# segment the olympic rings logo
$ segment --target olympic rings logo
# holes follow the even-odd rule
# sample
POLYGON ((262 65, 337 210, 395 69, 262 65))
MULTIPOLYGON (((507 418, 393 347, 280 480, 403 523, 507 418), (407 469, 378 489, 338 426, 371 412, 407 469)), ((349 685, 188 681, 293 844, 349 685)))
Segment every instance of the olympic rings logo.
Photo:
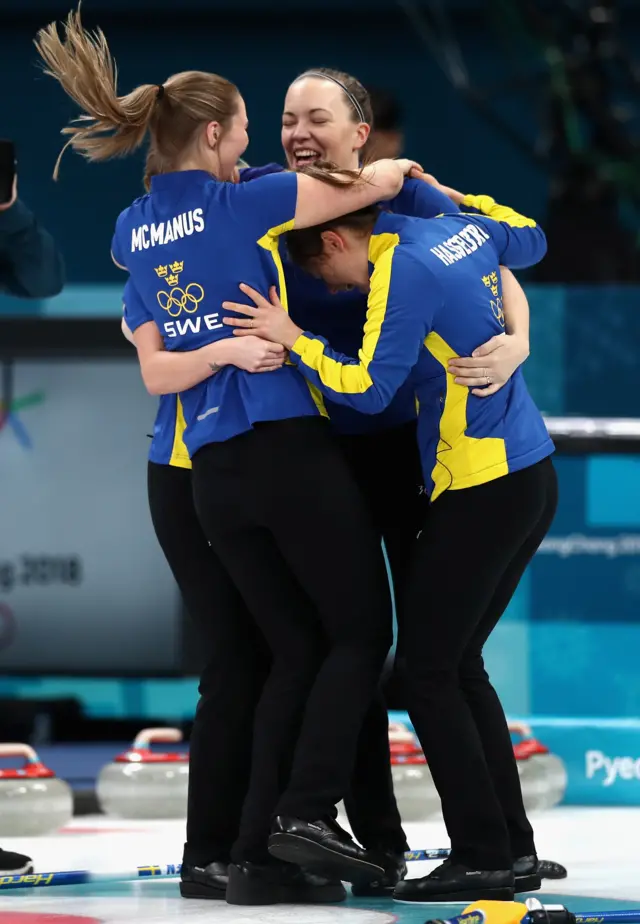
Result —
POLYGON ((503 309, 502 304, 502 298, 499 298, 497 301, 491 300, 491 306, 492 312, 494 316, 498 321, 503 328, 505 325, 505 318, 503 309))
POLYGON ((197 309, 204 296, 204 290, 202 286, 197 283, 190 283, 184 290, 180 287, 175 287, 168 291, 162 290, 157 293, 157 300, 162 309, 167 311, 171 317, 179 317, 183 310, 188 314, 194 313, 197 309))

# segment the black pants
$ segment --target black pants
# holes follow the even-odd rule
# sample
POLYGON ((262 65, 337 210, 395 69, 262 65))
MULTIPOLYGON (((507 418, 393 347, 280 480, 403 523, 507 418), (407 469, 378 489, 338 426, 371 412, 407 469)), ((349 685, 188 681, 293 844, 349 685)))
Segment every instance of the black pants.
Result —
MULTIPOLYGON (((339 441, 350 469, 364 496, 378 533, 384 542, 395 595, 397 617, 403 612, 401 598, 417 535, 423 525, 429 509, 428 500, 423 490, 423 476, 417 442, 417 423, 413 422, 395 428, 369 434, 340 436, 339 441)), ((393 789, 388 736, 388 714, 383 696, 379 691, 376 703, 367 716, 358 745, 352 788, 345 801, 348 817, 357 839, 366 846, 381 841, 393 850, 405 850, 407 846, 393 789)), ((402 688, 398 678, 389 671, 386 680, 387 689, 394 692, 402 688)), ((397 650, 396 655, 401 664, 401 656, 397 650)))
POLYGON ((374 521, 374 525, 384 542, 395 591, 398 599, 406 582, 406 575, 416 538, 423 525, 429 509, 428 499, 423 489, 424 481, 417 441, 417 423, 413 421, 398 427, 369 434, 355 435, 340 435, 338 439, 350 469, 360 488, 374 521))
MULTIPOLYGON (((270 653, 243 600, 205 538, 193 505, 191 470, 149 462, 148 467, 148 495, 152 521, 160 545, 182 595, 189 616, 196 628, 204 664, 199 689, 200 697, 192 730, 185 862, 200 865, 227 858, 238 833, 241 811, 248 785, 254 711, 270 666, 270 653), (226 741, 224 762, 220 761, 220 740, 226 741)), ((349 794, 345 799, 348 817, 357 839, 366 846, 401 851, 408 847, 393 792, 388 741, 388 719, 385 701, 378 692, 366 716, 358 739, 357 764, 349 794)))
POLYGON ((251 779, 238 838, 231 855, 235 860, 264 858, 271 815, 282 814, 313 820, 332 814, 349 787, 359 733, 375 691, 391 640, 390 599, 380 544, 363 499, 323 418, 298 418, 256 426, 252 431, 222 443, 205 445, 192 459, 195 508, 207 536, 255 618, 271 649, 272 666, 257 707, 254 727, 251 779))
POLYGON ((190 741, 190 765, 185 862, 197 865, 229 859, 231 847, 237 836, 242 809, 249 782, 253 720, 260 693, 269 668, 269 650, 242 598, 217 557, 212 553, 195 513, 190 470, 150 463, 148 467, 148 492, 151 515, 158 540, 180 590, 188 613, 195 625, 203 651, 205 667, 200 679, 198 703, 190 741))
POLYGON ((531 467, 476 487, 448 491, 434 501, 414 552, 400 625, 403 636, 409 713, 425 753, 441 800, 444 818, 451 841, 453 859, 477 869, 508 869, 514 858, 535 853, 532 828, 526 816, 512 744, 502 706, 483 666, 482 648, 514 594, 521 577, 551 525, 557 505, 557 478, 550 458, 531 467))

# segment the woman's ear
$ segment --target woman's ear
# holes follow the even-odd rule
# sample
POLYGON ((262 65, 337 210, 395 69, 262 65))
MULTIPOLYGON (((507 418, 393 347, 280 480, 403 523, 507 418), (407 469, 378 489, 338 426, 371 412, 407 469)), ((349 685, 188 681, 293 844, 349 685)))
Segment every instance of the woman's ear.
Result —
POLYGON ((220 123, 214 121, 207 124, 206 129, 206 140, 209 147, 215 149, 219 140, 221 129, 220 123))
POLYGON ((362 150, 368 141, 371 131, 371 126, 366 123, 361 123, 356 127, 354 150, 362 150))
POLYGON ((344 251, 345 247, 345 242, 342 236, 335 230, 326 230, 321 233, 321 238, 323 242, 323 249, 325 253, 330 254, 344 251))

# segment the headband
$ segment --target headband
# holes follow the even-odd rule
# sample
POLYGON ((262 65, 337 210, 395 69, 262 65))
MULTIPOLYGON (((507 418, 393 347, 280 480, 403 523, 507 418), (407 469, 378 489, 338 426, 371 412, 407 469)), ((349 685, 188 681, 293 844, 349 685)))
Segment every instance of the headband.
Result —
POLYGON ((339 79, 333 76, 319 72, 309 71, 301 75, 297 80, 307 77, 317 77, 332 81, 341 88, 351 103, 359 118, 360 122, 367 123, 362 107, 355 97, 339 79))

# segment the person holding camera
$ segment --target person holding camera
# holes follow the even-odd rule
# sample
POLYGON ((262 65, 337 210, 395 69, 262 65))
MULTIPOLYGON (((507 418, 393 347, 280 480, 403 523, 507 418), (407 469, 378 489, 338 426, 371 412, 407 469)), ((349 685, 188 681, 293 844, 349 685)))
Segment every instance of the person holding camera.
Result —
POLYGON ((64 284, 64 265, 62 256, 50 234, 38 224, 33 214, 17 196, 17 180, 14 147, 10 141, 0 141, 0 293, 24 298, 37 299, 52 297, 60 293, 64 284))
MULTIPOLYGON (((62 257, 51 235, 39 226, 33 214, 17 197, 17 179, 14 149, 12 142, 0 141, 0 293, 19 297, 35 299, 55 296, 62 290, 64 282, 64 266, 62 257)), ((20 876, 30 874, 33 870, 33 862, 29 856, 0 848, 0 875, 20 876)))

